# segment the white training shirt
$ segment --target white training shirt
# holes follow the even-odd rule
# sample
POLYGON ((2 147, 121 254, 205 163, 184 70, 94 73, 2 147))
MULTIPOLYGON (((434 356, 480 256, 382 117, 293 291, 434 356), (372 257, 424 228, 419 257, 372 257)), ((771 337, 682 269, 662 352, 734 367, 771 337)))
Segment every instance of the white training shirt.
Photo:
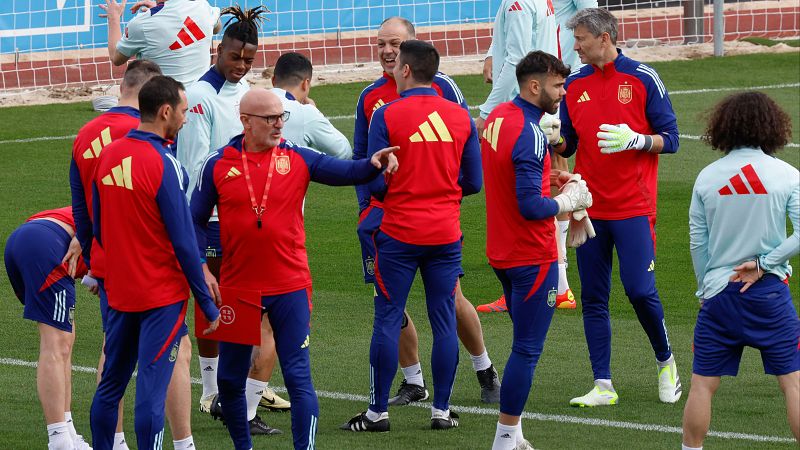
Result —
POLYGON ((201 174, 203 162, 209 154, 223 147, 235 136, 241 133, 243 128, 239 115, 239 105, 242 97, 250 88, 244 78, 237 83, 228 82, 213 66, 195 83, 188 88, 186 92, 188 103, 187 121, 179 132, 177 139, 177 158, 189 174, 190 181, 188 194, 190 197, 201 174))
POLYGON ((513 99, 519 92, 516 76, 516 66, 521 59, 531 51, 541 50, 558 57, 559 52, 555 14, 550 0, 503 0, 499 8, 494 25, 491 47, 489 56, 492 56, 492 74, 493 80, 492 89, 487 99, 480 107, 480 117, 485 119, 496 105, 513 99))
POLYGON ((283 137, 288 140, 301 146, 309 147, 339 159, 352 159, 352 148, 346 137, 337 129, 331 123, 315 106, 298 102, 292 94, 280 88, 272 88, 273 92, 281 99, 285 111, 290 113, 289 120, 285 122, 282 131, 283 137))
POLYGON ((690 249, 698 286, 697 296, 701 299, 709 299, 723 290, 734 273, 733 268, 758 256, 763 270, 784 279, 793 272, 788 260, 800 252, 800 172, 791 165, 756 148, 739 148, 707 166, 699 174, 694 185, 689 213, 689 227, 690 249), (787 237, 786 216, 790 219, 794 232, 787 237))
POLYGON ((152 61, 159 65, 163 73, 183 83, 187 88, 204 74, 210 64, 210 51, 212 43, 213 29, 220 17, 220 9, 209 5, 208 0, 170 0, 163 4, 140 13, 129 22, 116 48, 122 54, 152 61))

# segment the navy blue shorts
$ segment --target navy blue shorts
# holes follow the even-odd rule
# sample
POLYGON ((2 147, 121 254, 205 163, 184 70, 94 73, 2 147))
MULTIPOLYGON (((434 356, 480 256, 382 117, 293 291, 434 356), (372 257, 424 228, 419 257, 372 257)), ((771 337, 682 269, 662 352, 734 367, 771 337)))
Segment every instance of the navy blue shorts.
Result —
POLYGON ((74 280, 67 272, 67 268, 61 262, 68 249, 71 237, 60 225, 47 220, 35 220, 19 226, 9 237, 6 244, 4 257, 7 273, 13 289, 18 298, 24 305, 23 317, 68 332, 72 332, 75 306, 75 291, 74 280))
POLYGON ((694 356, 693 373, 704 376, 737 376, 742 350, 746 346, 760 350, 765 374, 783 375, 800 370, 800 351, 798 344, 800 337, 800 320, 794 307, 788 286, 773 275, 766 275, 763 279, 753 285, 744 293, 739 293, 742 283, 730 283, 722 292, 704 301, 698 316, 694 334, 694 356))

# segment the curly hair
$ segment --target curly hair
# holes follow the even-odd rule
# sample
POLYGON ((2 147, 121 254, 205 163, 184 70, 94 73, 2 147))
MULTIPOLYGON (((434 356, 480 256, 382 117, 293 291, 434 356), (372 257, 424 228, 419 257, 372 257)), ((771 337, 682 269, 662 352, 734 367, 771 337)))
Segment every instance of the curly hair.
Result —
POLYGON ((266 6, 260 5, 251 9, 243 10, 238 4, 233 6, 224 8, 221 12, 221 15, 229 15, 233 16, 225 23, 226 28, 223 37, 236 39, 246 44, 251 44, 258 45, 258 36, 259 26, 264 19, 263 15, 271 11, 266 6))
POLYGON ((772 98, 761 92, 749 91, 728 96, 713 108, 708 115, 708 122, 703 138, 711 147, 727 154, 732 150, 739 147, 750 147, 761 148, 765 153, 770 155, 787 144, 791 137, 791 119, 772 98))

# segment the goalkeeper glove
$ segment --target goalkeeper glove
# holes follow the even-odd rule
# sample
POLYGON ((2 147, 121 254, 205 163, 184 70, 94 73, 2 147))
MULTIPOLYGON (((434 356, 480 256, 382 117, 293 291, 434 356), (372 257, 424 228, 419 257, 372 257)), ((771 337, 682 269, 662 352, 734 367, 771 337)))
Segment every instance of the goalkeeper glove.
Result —
POLYGON ((585 243, 589 239, 594 238, 596 234, 591 221, 585 209, 573 211, 570 217, 569 230, 569 236, 567 244, 570 248, 576 248, 585 243))
POLYGON ((630 129, 627 124, 611 125, 607 124, 603 124, 599 126, 601 131, 597 133, 598 145, 602 153, 610 154, 628 150, 642 150, 649 151, 652 147, 652 136, 637 133, 630 129))
POLYGON ((592 203, 592 196, 588 189, 586 182, 582 180, 580 174, 574 174, 570 180, 560 188, 561 193, 554 198, 559 207, 558 214, 566 212, 570 212, 591 207, 592 203))
POLYGON ((539 123, 540 127, 544 133, 550 145, 557 145, 562 138, 560 133, 561 129, 561 121, 554 115, 544 113, 539 123))

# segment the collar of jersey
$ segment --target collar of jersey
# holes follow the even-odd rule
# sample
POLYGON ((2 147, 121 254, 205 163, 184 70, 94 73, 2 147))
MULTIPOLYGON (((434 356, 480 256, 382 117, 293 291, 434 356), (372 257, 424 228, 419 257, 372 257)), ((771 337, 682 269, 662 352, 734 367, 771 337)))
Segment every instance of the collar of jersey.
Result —
POLYGON ((227 81, 221 73, 217 71, 216 66, 212 66, 200 79, 201 81, 205 81, 215 89, 218 94, 222 88, 227 81))
POLYGON ((135 118, 140 118, 140 113, 138 109, 128 106, 116 106, 111 108, 106 112, 108 113, 125 114, 135 118))
POLYGON ((735 148, 734 148, 728 153, 731 154, 734 152, 741 153, 763 153, 763 150, 761 148, 757 148, 749 146, 740 146, 735 148))
POLYGON ((538 107, 532 103, 526 100, 519 95, 517 95, 512 101, 516 106, 520 107, 524 111, 532 115, 536 118, 540 118, 543 114, 543 111, 538 107))
POLYGON ((155 148, 160 149, 165 149, 166 151, 166 146, 172 143, 170 140, 153 133, 149 132, 142 131, 137 129, 132 129, 127 135, 127 137, 147 142, 154 146, 155 148))
POLYGON ((406 97, 420 95, 438 96, 437 92, 431 87, 419 87, 408 89, 399 94, 402 97, 406 97))
POLYGON ((158 2, 156 6, 149 9, 151 16, 154 15, 160 11, 165 5, 166 4, 162 1, 160 2, 158 2))
POLYGON ((595 72, 599 72, 602 76, 608 77, 612 76, 617 70, 620 65, 627 57, 622 54, 622 50, 620 48, 616 48, 617 53, 617 57, 613 61, 608 63, 604 66, 602 70, 599 66, 593 65, 595 72))

